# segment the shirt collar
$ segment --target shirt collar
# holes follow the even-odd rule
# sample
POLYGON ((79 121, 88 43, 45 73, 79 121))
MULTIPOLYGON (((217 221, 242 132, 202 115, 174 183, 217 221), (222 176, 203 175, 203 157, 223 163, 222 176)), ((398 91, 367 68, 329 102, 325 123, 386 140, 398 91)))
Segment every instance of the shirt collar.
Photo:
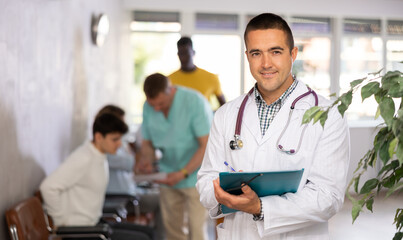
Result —
MULTIPOLYGON (((269 105, 273 105, 278 104, 283 105, 283 103, 296 87, 298 83, 298 80, 294 79, 293 83, 291 85, 276 101, 269 105)), ((255 83, 254 90, 255 101, 257 105, 258 104, 263 103, 267 105, 267 104, 263 99, 260 92, 259 92, 257 87, 257 83, 255 83)))

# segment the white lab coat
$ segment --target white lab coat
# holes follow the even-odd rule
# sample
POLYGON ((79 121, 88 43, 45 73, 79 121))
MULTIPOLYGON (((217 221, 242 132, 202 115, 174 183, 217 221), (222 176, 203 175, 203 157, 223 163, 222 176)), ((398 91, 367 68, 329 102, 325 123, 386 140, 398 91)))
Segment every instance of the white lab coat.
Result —
MULTIPOLYGON (((329 239, 328 226, 327 221, 341 209, 343 203, 350 152, 349 133, 347 124, 335 107, 331 110, 324 128, 318 123, 313 125, 309 124, 304 134, 300 149, 295 155, 289 155, 276 149, 276 142, 285 126, 289 114, 292 101, 299 96, 307 91, 307 86, 300 81, 270 125, 266 133, 262 138, 256 105, 253 94, 249 98, 245 108, 240 135, 244 145, 241 150, 230 150, 229 143, 234 137, 235 124, 239 108, 245 95, 239 97, 221 107, 215 114, 206 150, 201 168, 198 173, 198 179, 197 186, 202 204, 208 209, 211 218, 225 217, 224 223, 217 226, 218 239, 222 240, 287 239, 295 239, 320 240, 329 239), (219 172, 228 171, 224 163, 224 159, 238 171, 271 171, 305 169, 297 193, 288 193, 281 196, 269 196, 261 198, 264 214, 264 221, 253 221, 251 213, 239 212, 222 215, 217 215, 218 203, 214 196, 214 190, 212 181, 218 177, 219 172)), ((285 149, 296 148, 302 132, 301 122, 304 112, 315 104, 313 94, 298 101, 288 127, 280 143, 285 149)), ((319 106, 329 105, 331 101, 319 96, 319 106)))

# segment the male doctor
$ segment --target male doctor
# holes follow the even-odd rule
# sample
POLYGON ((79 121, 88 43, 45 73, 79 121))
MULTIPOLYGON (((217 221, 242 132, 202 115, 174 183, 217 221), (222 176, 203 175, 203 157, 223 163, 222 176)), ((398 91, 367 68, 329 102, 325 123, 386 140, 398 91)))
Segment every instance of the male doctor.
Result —
MULTIPOLYGON (((315 98, 312 93, 296 102, 293 114, 287 127, 287 120, 292 102, 309 90, 304 83, 293 78, 291 71, 293 63, 297 56, 298 49, 294 45, 293 35, 287 23, 279 16, 269 13, 264 13, 253 18, 247 25, 244 36, 247 56, 251 72, 256 81, 254 88, 248 96, 244 111, 240 137, 243 142, 243 148, 232 150, 228 144, 234 139, 234 134, 238 112, 244 95, 222 106, 215 115, 202 165, 198 173, 197 187, 202 204, 208 209, 211 219, 225 217, 224 222, 217 226, 218 239, 242 240, 247 239, 296 239, 319 240, 329 239, 328 220, 340 210, 343 204, 347 172, 349 164, 349 132, 346 122, 335 108, 329 112, 327 123, 323 127, 319 124, 309 124, 303 134, 302 117, 306 110, 315 105, 315 98), (247 185, 242 188, 243 194, 236 196, 226 192, 220 187, 218 174, 229 170, 224 161, 237 171, 251 172, 256 171, 276 171, 305 169, 297 193, 289 193, 279 196, 258 197, 254 191, 247 185), (222 214, 221 204, 240 211, 234 213, 222 214), (284 149, 297 149, 293 154, 287 153, 284 149), (277 145, 282 145, 284 150, 278 149, 277 145)), ((318 95, 319 106, 327 106, 331 104, 329 100, 318 95)))

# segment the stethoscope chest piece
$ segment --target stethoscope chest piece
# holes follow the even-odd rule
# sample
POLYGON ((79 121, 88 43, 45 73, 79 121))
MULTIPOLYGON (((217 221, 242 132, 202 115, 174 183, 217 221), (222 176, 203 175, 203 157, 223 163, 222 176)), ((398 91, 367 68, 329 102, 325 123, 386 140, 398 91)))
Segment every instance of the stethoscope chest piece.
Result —
POLYGON ((243 143, 241 139, 240 140, 239 135, 235 135, 234 138, 234 140, 231 140, 229 144, 231 149, 233 150, 240 149, 243 147, 243 143))

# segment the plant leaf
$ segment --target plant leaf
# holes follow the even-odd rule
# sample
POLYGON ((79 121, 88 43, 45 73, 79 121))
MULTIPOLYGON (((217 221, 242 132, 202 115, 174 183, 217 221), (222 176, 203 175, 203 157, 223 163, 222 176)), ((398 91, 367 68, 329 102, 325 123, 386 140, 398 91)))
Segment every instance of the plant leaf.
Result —
POLYGON ((393 224, 396 224, 396 227, 399 232, 403 226, 403 209, 399 208, 396 211, 393 224))
POLYGON ((360 194, 364 194, 368 193, 375 188, 379 184, 379 180, 375 178, 373 178, 371 179, 366 181, 363 187, 361 188, 360 193, 360 194))
MULTIPOLYGON (((389 150, 389 146, 390 142, 388 141, 384 141, 386 142, 383 142, 379 150, 379 156, 381 159, 384 165, 386 165, 387 161, 390 159, 389 150)), ((371 166, 373 167, 372 164, 371 166)))
POLYGON ((391 99, 393 98, 386 97, 385 96, 379 105, 382 118, 384 119, 386 124, 389 126, 391 126, 392 121, 394 113, 395 113, 395 105, 393 100, 391 99))
POLYGON ((351 103, 352 101, 352 90, 349 91, 343 94, 340 98, 341 102, 348 107, 351 103))
POLYGON ((380 115, 380 110, 379 105, 378 105, 376 113, 374 119, 378 119, 380 115))
POLYGON ((317 112, 320 111, 320 107, 319 106, 315 106, 309 109, 305 112, 303 117, 302 124, 306 124, 310 122, 314 117, 317 112))
POLYGON ((396 184, 391 188, 390 188, 386 195, 386 197, 388 197, 395 192, 403 188, 403 182, 400 182, 396 184))
POLYGON ((314 115, 313 120, 314 125, 318 120, 319 120, 321 116, 324 112, 325 111, 319 111, 314 115))
POLYGON ((375 96, 375 99, 377 102, 379 104, 387 93, 387 92, 386 90, 382 90, 383 88, 381 90, 377 92, 374 96, 375 96))
POLYGON ((372 213, 373 211, 372 207, 373 205, 374 199, 371 197, 370 199, 366 201, 366 205, 367 209, 371 211, 372 213))
POLYGON ((397 71, 389 71, 383 76, 381 81, 382 85, 382 88, 386 90, 390 90, 394 84, 395 84, 399 81, 396 80, 401 76, 401 72, 397 71))
POLYGON ((403 232, 399 232, 395 233, 395 234, 392 240, 402 240, 403 236, 403 232))
POLYGON ((394 79, 394 83, 392 84, 391 85, 388 91, 388 93, 391 97, 395 97, 395 98, 403 96, 403 77, 399 77, 394 79))
POLYGON ((394 157, 393 156, 395 153, 395 149, 398 142, 398 140, 399 139, 395 138, 390 142, 388 152, 390 157, 394 157))
POLYGON ((361 175, 357 175, 359 176, 355 178, 354 187, 355 192, 358 193, 358 189, 360 178, 361 175))
POLYGON ((378 75, 382 72, 383 68, 381 69, 380 70, 376 72, 370 73, 367 75, 378 75))
POLYGON ((383 179, 387 181, 384 181, 383 186, 387 188, 392 188, 395 184, 396 183, 396 179, 395 175, 391 175, 385 179, 383 179))
POLYGON ((378 176, 380 176, 383 172, 387 172, 398 167, 399 165, 399 164, 398 160, 393 160, 390 164, 386 165, 379 171, 378 176))
POLYGON ((367 98, 376 93, 380 90, 379 85, 381 85, 377 82, 371 82, 366 85, 362 87, 361 92, 362 101, 363 101, 367 98))
POLYGON ((320 123, 322 126, 323 128, 328 117, 328 110, 324 112, 320 117, 320 123))
POLYGON ((352 204, 353 202, 352 212, 353 224, 354 222, 359 215, 359 214, 362 209, 362 203, 359 201, 353 201, 352 204))
POLYGON ((396 155, 399 161, 399 164, 402 165, 403 163, 403 143, 399 141, 397 145, 396 155))
POLYGON ((366 78, 361 78, 363 79, 358 79, 351 82, 350 83, 350 87, 353 88, 358 85, 362 83, 366 78))
POLYGON ((344 116, 345 111, 349 108, 345 105, 345 104, 341 103, 342 104, 338 105, 338 110, 342 116, 343 118, 344 116))
POLYGON ((388 71, 382 78, 382 84, 387 82, 388 79, 401 76, 402 73, 399 71, 388 71))
POLYGON ((385 128, 380 129, 374 139, 374 143, 373 141, 374 146, 374 150, 377 152, 378 152, 383 143, 388 140, 387 139, 388 131, 389 131, 387 127, 383 127, 385 128))

